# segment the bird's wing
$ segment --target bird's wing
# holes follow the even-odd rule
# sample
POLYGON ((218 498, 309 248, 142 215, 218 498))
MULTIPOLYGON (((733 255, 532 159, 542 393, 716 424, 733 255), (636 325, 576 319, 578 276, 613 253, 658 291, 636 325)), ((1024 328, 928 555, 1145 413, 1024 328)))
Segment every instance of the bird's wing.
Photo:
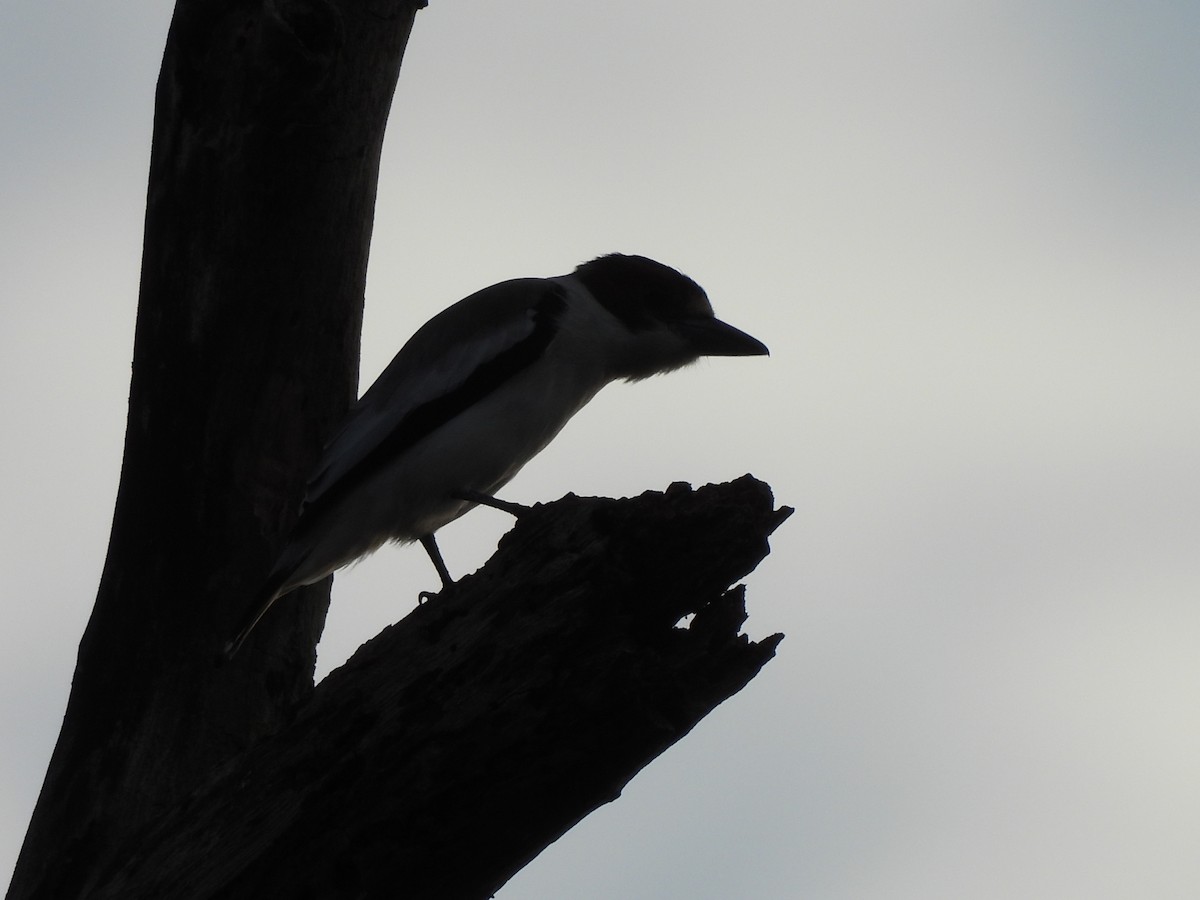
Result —
POLYGON ((456 303, 431 319, 415 333, 351 410, 328 444, 307 486, 304 508, 317 504, 357 470, 372 468, 377 457, 399 453, 534 361, 554 335, 555 324, 566 303, 564 288, 551 280, 530 278, 504 282, 484 289, 456 303))

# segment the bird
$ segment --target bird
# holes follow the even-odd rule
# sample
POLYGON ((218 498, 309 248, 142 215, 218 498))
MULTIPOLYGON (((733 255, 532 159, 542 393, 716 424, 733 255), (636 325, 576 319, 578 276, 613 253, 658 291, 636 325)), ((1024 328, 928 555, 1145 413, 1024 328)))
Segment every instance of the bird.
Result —
POLYGON ((525 508, 496 499, 494 494, 559 433, 563 426, 607 384, 620 380, 635 382, 685 366, 703 357, 768 355, 763 342, 716 318, 706 293, 694 280, 669 266, 643 256, 610 253, 581 264, 565 276, 509 280, 487 287, 446 308, 417 330, 348 413, 327 444, 307 486, 296 523, 236 637, 226 645, 225 655, 232 658, 270 606, 289 592, 320 580, 389 542, 421 542, 445 587, 453 583, 434 539, 435 531, 481 504, 518 514, 525 508))

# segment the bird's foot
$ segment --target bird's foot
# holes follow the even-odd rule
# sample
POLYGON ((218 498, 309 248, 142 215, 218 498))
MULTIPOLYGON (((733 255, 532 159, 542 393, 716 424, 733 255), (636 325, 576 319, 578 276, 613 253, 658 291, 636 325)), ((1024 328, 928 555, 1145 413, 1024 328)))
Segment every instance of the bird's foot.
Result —
MULTIPOLYGON (((420 542, 427 552, 442 582, 443 588, 454 586, 454 582, 442 558, 434 537, 432 533, 419 538, 420 542)), ((421 604, 436 597, 438 593, 423 591, 418 594, 418 602, 421 604)))

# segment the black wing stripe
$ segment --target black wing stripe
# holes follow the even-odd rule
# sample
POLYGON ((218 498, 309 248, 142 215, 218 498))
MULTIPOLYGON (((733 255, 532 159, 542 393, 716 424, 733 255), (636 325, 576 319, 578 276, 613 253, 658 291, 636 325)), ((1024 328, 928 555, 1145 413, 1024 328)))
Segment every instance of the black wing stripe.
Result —
POLYGON ((542 297, 534 306, 532 315, 534 326, 529 335, 482 364, 454 390, 414 408, 368 453, 306 508, 297 525, 297 533, 302 532, 306 522, 314 522, 351 492, 425 437, 488 395, 536 361, 556 334, 557 321, 565 310, 566 302, 561 293, 555 292, 542 297))

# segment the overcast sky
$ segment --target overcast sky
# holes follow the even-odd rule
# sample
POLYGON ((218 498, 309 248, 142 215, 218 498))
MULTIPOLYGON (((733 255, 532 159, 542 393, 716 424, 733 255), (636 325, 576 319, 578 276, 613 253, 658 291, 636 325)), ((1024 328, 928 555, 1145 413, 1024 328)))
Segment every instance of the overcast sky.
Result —
MULTIPOLYGON (((642 252, 685 270, 707 288, 718 314, 769 343, 771 358, 712 360, 653 382, 607 389, 507 490, 510 500, 552 499, 568 491, 616 496, 755 473, 797 510, 749 581, 750 635, 788 634, 764 673, 506 886, 501 900, 717 898, 844 900, 1200 897, 1200 45, 1200 4, 1184 2, 1028 0, 811 3, 612 0, 608 3, 435 1, 417 17, 385 147, 364 329, 364 387, 423 320, 468 292, 506 277, 559 274, 604 251, 642 252)), ((6 595, 0 626, 0 870, 11 871, 55 739, 105 553, 124 428, 154 84, 170 14, 168 1, 68 4, 7 0, 0 8, 0 510, 0 563, 6 595)), ((322 672, 406 609, 396 598, 435 583, 420 548, 386 549, 336 581, 322 672)), ((456 573, 480 566, 509 522, 483 509, 445 530, 440 544, 456 573)))

